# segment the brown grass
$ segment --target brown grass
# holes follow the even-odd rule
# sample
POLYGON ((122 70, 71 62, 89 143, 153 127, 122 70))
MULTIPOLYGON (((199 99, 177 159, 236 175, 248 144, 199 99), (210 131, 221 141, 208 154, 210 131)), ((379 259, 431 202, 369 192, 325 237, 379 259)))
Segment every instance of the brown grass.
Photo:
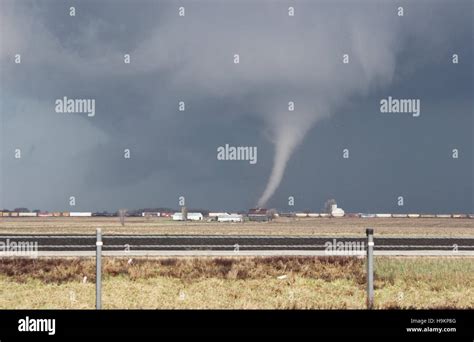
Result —
MULTIPOLYGON (((264 257, 260 258, 137 258, 130 264, 124 258, 104 258, 103 269, 103 308, 172 308, 195 309, 202 308, 225 309, 273 309, 348 308, 353 309, 365 307, 365 268, 364 259, 335 257, 264 257)), ((452 308, 474 308, 474 259, 466 257, 402 258, 375 257, 375 306, 380 309, 411 308, 447 309, 452 308)), ((94 307, 95 279, 94 259, 1 259, 0 264, 0 308, 27 308, 40 309, 63 308, 89 309, 94 307), (83 282, 83 276, 87 276, 87 282, 83 282)))
MULTIPOLYGON (((284 274, 297 275, 303 277, 322 279, 329 282, 338 279, 351 279, 360 284, 365 283, 365 275, 363 271, 363 260, 351 257, 264 257, 260 258, 177 258, 135 259, 129 264, 128 259, 118 258, 104 258, 103 265, 103 277, 111 277, 124 276, 131 280, 146 279, 158 277, 176 278, 186 282, 207 278, 243 280, 273 278, 284 274)), ((95 281, 95 259, 11 259, 0 259, 0 276, 6 276, 12 281, 25 282, 31 279, 36 279, 46 283, 54 283, 59 284, 74 281, 81 281, 85 275, 91 281, 95 281)))

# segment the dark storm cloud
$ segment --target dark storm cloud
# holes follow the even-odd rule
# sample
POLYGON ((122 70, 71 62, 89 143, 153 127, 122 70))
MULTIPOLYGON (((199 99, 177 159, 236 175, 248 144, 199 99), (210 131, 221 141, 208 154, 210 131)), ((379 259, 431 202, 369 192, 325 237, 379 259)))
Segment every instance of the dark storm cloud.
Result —
POLYGON ((61 1, 34 2, 4 1, 1 6, 2 31, 1 35, 3 147, 3 207, 24 206, 66 210, 69 195, 77 196, 79 209, 87 210, 176 205, 178 196, 185 195, 190 206, 224 209, 240 209, 255 205, 273 168, 275 148, 281 153, 282 183, 276 178, 275 193, 267 203, 285 210, 288 196, 296 197, 297 208, 319 210, 328 197, 335 197, 348 211, 473 211, 472 152, 472 5, 469 1, 405 3, 406 16, 398 19, 395 6, 389 2, 295 2, 296 18, 287 17, 287 2, 184 2, 186 18, 177 17, 177 4, 164 1, 83 1, 75 4, 78 13, 73 19, 67 15, 69 6, 61 1), (422 117, 384 116, 378 112, 379 99, 389 96, 422 99, 422 117), (216 148, 227 143, 237 146, 258 146, 258 162, 254 167, 245 162, 221 162, 216 159, 216 148), (96 117, 88 118, 79 114, 55 114, 53 100, 64 97, 96 99, 96 117), (297 115, 289 119, 284 110, 289 100, 296 100, 297 115), (12 150, 20 146, 24 155, 20 162, 12 158, 12 150), (462 158, 454 161, 450 158, 451 148, 460 148, 462 158), (407 207, 396 208, 396 196, 406 196, 407 207), (351 65, 343 66, 340 59, 343 53, 351 54, 351 65), (14 53, 22 53, 22 66, 12 64, 14 53), (452 53, 458 53, 462 61, 455 67, 450 61, 452 53), (237 68, 232 63, 233 53, 241 53, 241 63, 237 68), (123 53, 131 53, 132 64, 123 65, 123 53), (184 99, 187 111, 178 113, 177 102, 184 99), (350 160, 342 160, 342 148, 350 148, 350 160), (131 160, 123 159, 123 149, 131 149, 131 160))

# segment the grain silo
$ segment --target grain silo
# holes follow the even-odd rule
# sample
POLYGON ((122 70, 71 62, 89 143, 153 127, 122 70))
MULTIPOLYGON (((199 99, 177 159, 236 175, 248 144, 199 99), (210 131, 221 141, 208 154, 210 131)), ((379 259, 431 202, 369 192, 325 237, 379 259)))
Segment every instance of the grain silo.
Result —
POLYGON ((331 213, 332 217, 343 217, 345 214, 344 210, 342 208, 338 208, 337 205, 338 204, 332 204, 331 207, 331 213))
POLYGON ((187 221, 188 217, 188 212, 186 207, 184 205, 181 209, 181 213, 182 217, 181 215, 183 221, 187 221))

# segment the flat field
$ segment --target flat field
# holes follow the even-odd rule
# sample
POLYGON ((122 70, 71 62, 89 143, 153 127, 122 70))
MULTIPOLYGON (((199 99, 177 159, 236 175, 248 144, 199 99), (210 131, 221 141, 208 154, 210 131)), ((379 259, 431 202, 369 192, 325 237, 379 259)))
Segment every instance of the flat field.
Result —
POLYGON ((361 235, 365 236, 365 228, 375 228, 375 235, 394 236, 434 236, 455 237, 474 236, 474 219, 464 218, 293 218, 279 218, 271 222, 222 223, 214 222, 179 222, 173 221, 169 218, 126 218, 125 226, 121 226, 118 218, 114 217, 110 218, 99 217, 83 218, 58 217, 46 218, 2 218, 0 220, 0 234, 94 234, 96 228, 102 228, 104 234, 195 234, 218 235, 303 235, 336 236, 347 235, 352 236, 361 235))
MULTIPOLYGON (((124 308, 223 309, 310 309, 314 308, 335 309, 365 309, 365 259, 350 257, 281 257, 235 258, 163 258, 141 259, 105 258, 103 266, 103 308, 108 309, 124 308)), ((461 257, 411 258, 375 257, 375 307, 380 309, 401 308, 474 308, 474 258, 461 257)), ((0 309, 93 309, 95 304, 95 264, 93 259, 0 259, 0 309)))

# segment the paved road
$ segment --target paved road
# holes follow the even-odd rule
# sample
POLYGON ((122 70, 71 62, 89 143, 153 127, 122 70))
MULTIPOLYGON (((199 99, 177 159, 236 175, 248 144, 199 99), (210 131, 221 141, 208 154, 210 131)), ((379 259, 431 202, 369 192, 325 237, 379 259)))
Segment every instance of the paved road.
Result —
MULTIPOLYGON (((179 235, 104 235, 103 240, 103 248, 104 254, 115 255, 269 255, 327 255, 329 251, 336 255, 351 251, 355 255, 364 253, 366 245, 366 239, 362 237, 336 237, 338 238, 307 236, 233 236, 179 235)), ((474 255, 474 237, 467 238, 425 237, 375 237, 375 255, 474 255)), ((30 235, 6 234, 0 236, 0 251, 11 249, 21 243, 37 243, 39 255, 61 255, 66 256, 92 255, 95 249, 96 235, 30 235)))

